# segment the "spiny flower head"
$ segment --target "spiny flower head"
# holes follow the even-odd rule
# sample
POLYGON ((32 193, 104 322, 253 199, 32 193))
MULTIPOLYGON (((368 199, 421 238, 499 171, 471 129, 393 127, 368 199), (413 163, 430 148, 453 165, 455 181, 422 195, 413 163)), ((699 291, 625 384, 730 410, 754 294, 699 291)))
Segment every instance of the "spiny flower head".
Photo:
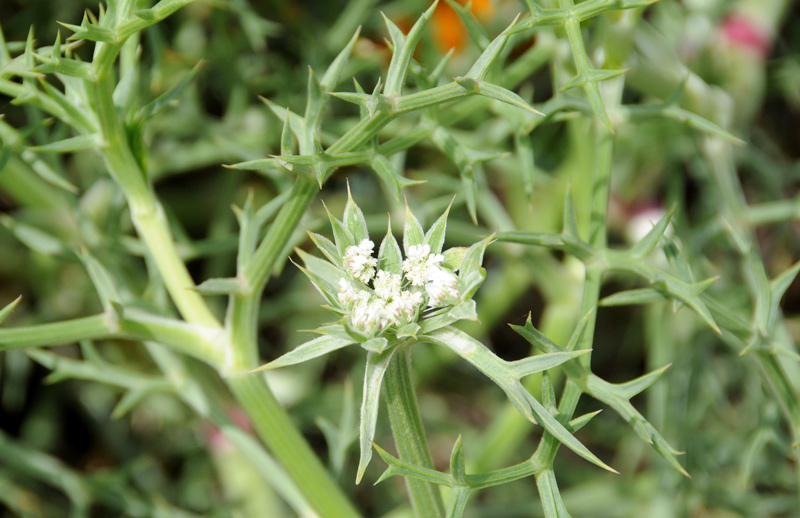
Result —
POLYGON ((429 318, 447 313, 453 308, 460 307, 460 311, 453 313, 453 319, 474 318, 474 304, 470 299, 485 275, 480 265, 488 240, 477 243, 469 249, 457 248, 442 251, 446 227, 447 211, 425 233, 413 214, 407 208, 402 249, 389 228, 375 254, 375 243, 370 239, 363 213, 349 196, 342 221, 329 214, 335 243, 318 234, 311 234, 312 239, 327 258, 327 262, 301 252, 305 265, 304 270, 318 289, 330 303, 329 307, 341 316, 343 329, 366 347, 377 337, 392 339, 402 336, 414 336, 415 331, 429 318))

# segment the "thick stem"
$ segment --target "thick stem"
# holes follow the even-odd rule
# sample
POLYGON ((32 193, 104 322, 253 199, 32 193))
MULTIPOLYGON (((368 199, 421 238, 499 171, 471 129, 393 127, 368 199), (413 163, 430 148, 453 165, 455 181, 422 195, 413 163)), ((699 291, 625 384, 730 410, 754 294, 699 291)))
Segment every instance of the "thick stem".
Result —
POLYGON ((327 471, 290 419, 288 415, 269 389, 261 374, 231 376, 226 381, 233 393, 250 417, 259 436, 268 446, 322 518, 358 518, 360 515, 329 475, 327 471))
MULTIPOLYGON (((394 355, 384 376, 383 386, 386 402, 396 446, 401 459, 405 461, 428 468, 434 469, 433 463, 420 414, 412 379, 410 349, 406 348, 394 355)), ((439 491, 436 484, 406 477, 406 482, 415 516, 419 518, 438 518, 444 516, 444 509, 439 491)))
POLYGON ((90 89, 104 144, 101 152, 110 174, 122 189, 127 199, 134 225, 140 238, 146 246, 157 267, 170 296, 185 320, 190 323, 219 328, 220 324, 211 312, 201 295, 194 290, 195 285, 176 249, 163 208, 155 195, 153 188, 132 152, 126 138, 113 101, 114 84, 110 72, 93 83, 89 83, 90 89))

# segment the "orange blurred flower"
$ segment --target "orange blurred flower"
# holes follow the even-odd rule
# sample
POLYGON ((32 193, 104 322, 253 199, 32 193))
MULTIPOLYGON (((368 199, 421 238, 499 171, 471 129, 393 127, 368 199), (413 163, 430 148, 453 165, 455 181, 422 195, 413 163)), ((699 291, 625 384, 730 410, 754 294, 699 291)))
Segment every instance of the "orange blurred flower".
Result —
MULTIPOLYGON (((431 29, 434 41, 442 54, 448 52, 451 48, 455 48, 457 52, 467 44, 468 38, 467 30, 458 13, 445 1, 440 1, 431 19, 431 29)), ((494 5, 492 0, 472 0, 470 8, 472 13, 480 20, 489 20, 494 13, 494 5)), ((457 0, 460 5, 467 5, 467 0, 457 0)))

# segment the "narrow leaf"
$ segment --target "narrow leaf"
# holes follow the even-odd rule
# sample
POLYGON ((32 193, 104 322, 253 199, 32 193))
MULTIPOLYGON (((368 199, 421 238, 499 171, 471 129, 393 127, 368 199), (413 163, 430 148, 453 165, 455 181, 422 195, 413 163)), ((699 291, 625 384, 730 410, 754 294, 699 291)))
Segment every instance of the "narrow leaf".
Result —
POLYGON ((205 295, 243 295, 248 293, 248 289, 244 284, 244 279, 236 278, 212 278, 206 280, 193 289, 205 295))
POLYGON ((436 254, 440 254, 442 250, 445 238, 448 214, 453 202, 451 201, 446 210, 429 229, 424 238, 424 244, 430 245, 431 253, 436 254))
POLYGON ((552 368, 572 359, 590 352, 590 350, 580 350, 578 351, 570 351, 549 353, 541 354, 512 362, 510 365, 517 379, 552 368))
POLYGON ((343 222, 345 226, 350 232, 354 239, 355 243, 360 243, 361 241, 369 238, 366 222, 362 212, 353 199, 348 181, 347 187, 348 197, 343 216, 343 222))
POLYGON ((17 306, 22 299, 21 295, 14 300, 3 308, 0 312, 0 325, 4 322, 17 306))
POLYGON ((397 349, 393 348, 382 353, 368 352, 362 399, 359 443, 360 447, 360 456, 356 479, 356 484, 360 483, 365 471, 372 456, 372 441, 374 437, 379 407, 380 395, 383 377, 391 359, 397 349))
POLYGON ((411 246, 420 245, 424 243, 424 235, 422 227, 411 211, 406 200, 406 209, 403 240, 403 246, 406 257, 407 257, 411 246))
POLYGON ((391 230, 391 223, 389 223, 386 235, 380 245, 378 255, 378 269, 386 271, 393 274, 402 275, 402 264, 403 260, 400 248, 391 230))
POLYGON ((634 258, 639 259, 647 257, 654 248, 655 248, 666 231, 670 222, 672 216, 673 210, 671 210, 661 218, 653 227, 631 250, 631 254, 634 258))
POLYGON ((248 372, 247 374, 298 364, 324 355, 352 344, 354 340, 335 334, 337 335, 324 335, 304 343, 275 360, 253 370, 248 372))

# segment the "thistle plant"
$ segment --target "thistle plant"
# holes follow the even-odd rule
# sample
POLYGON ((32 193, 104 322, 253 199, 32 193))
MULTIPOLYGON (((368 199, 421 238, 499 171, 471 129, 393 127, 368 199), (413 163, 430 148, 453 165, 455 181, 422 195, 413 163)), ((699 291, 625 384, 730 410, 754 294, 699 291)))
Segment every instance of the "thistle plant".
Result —
MULTIPOLYGON (((714 4, 640 0, 502 0, 495 2, 345 2, 338 15, 246 0, 110 0, 82 14, 71 2, 37 4, 43 17, 60 15, 59 27, 17 7, 0 7, 0 243, 4 260, 0 266, 0 503, 19 516, 112 515, 360 517, 581 516, 792 516, 800 494, 800 371, 796 346, 797 204, 794 156, 766 122, 774 109, 763 98, 796 106, 796 58, 781 55, 768 67, 765 57, 786 16, 786 2, 714 4)), ((797 46, 787 37, 774 53, 797 46)))

